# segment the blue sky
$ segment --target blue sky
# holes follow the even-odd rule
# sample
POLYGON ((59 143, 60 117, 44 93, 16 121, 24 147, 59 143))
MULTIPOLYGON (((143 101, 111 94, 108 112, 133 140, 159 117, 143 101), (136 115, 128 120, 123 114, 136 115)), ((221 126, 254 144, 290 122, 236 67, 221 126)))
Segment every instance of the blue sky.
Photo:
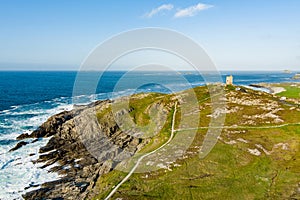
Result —
POLYGON ((0 70, 77 70, 81 63, 93 48, 106 39, 118 33, 132 29, 147 27, 161 27, 176 30, 192 38, 204 48, 220 70, 281 70, 285 69, 300 70, 300 0, 247 0, 243 1, 235 0, 210 0, 202 1, 188 0, 184 1, 136 0, 129 1, 103 0, 83 0, 79 1, 63 0, 45 0, 41 1, 27 0, 0 0, 0 70))

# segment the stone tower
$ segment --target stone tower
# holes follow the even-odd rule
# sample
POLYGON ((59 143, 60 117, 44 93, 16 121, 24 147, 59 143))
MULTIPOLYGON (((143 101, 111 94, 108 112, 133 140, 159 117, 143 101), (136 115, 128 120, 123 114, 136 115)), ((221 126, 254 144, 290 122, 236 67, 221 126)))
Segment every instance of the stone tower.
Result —
POLYGON ((233 76, 231 75, 229 76, 227 76, 226 79, 226 85, 233 85, 233 76))

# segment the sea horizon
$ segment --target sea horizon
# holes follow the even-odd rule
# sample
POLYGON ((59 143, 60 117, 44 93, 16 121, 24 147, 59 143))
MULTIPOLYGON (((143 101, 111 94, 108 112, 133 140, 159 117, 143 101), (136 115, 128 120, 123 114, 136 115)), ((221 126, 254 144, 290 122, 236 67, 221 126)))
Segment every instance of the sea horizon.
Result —
MULTIPOLYGON (((0 184, 0 198, 10 194, 12 198, 20 195, 18 194, 25 192, 24 187, 28 187, 30 182, 37 184, 50 180, 55 180, 59 177, 55 174, 49 174, 43 169, 39 169, 38 165, 32 164, 29 160, 28 156, 29 152, 38 154, 38 149, 47 143, 48 139, 42 139, 29 148, 24 150, 11 153, 7 151, 14 147, 17 143, 16 137, 23 133, 30 132, 36 129, 51 116, 60 112, 73 109, 73 88, 77 73, 76 71, 70 71, 66 74, 61 71, 10 71, 12 72, 0 73, 0 93, 1 91, 0 115, 0 179, 8 181, 4 184, 0 184), (19 158, 24 159, 23 165, 17 165, 19 158), (28 178, 23 176, 24 172, 29 174, 28 178), (20 191, 20 193, 12 194, 11 191, 20 191)), ((177 92, 193 87, 204 85, 205 81, 198 75, 191 74, 187 71, 179 74, 188 80, 188 84, 183 82, 177 78, 176 73, 147 72, 134 72, 127 81, 127 86, 125 85, 122 90, 118 91, 117 95, 124 96, 132 94, 136 92, 155 92, 168 93, 177 92), (141 77, 141 73, 144 73, 143 80, 149 80, 149 83, 154 83, 158 81, 166 85, 153 84, 149 84, 137 89, 133 88, 130 80, 139 80, 141 77), (169 88, 174 88, 172 92, 169 88)), ((270 72, 258 71, 245 72, 247 71, 224 71, 220 73, 224 82, 227 75, 233 75, 234 79, 234 84, 244 86, 252 84, 264 82, 268 83, 283 82, 292 82, 292 74, 287 74, 279 71, 270 72)), ((88 94, 80 96, 83 103, 88 103, 97 100, 109 99, 114 91, 114 87, 118 81, 126 72, 124 71, 111 71, 106 72, 100 88, 95 94, 88 94)), ((98 73, 89 72, 92 76, 98 73)), ((86 80, 89 80, 88 75, 86 80)))

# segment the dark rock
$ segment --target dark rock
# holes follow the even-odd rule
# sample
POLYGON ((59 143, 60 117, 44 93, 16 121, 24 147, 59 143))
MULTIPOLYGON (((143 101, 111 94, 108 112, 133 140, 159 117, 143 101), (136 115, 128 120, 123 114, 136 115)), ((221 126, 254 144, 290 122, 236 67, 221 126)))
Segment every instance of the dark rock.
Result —
POLYGON ((55 134, 56 134, 57 129, 64 123, 69 120, 73 118, 73 113, 68 111, 64 111, 64 112, 58 114, 51 117, 36 130, 31 133, 30 135, 27 133, 22 134, 16 138, 19 140, 22 140, 28 138, 34 138, 49 137, 55 134))
POLYGON ((38 141, 39 141, 39 139, 35 139, 30 143, 34 143, 38 141))
POLYGON ((249 86, 257 88, 264 88, 264 86, 256 84, 250 84, 249 86))
POLYGON ((29 142, 22 141, 20 142, 16 145, 16 146, 9 150, 9 152, 14 151, 22 147, 23 146, 27 145, 28 143, 29 142))
POLYGON ((81 192, 85 191, 87 187, 88 187, 90 183, 88 182, 77 182, 79 183, 75 183, 75 186, 80 188, 81 192))
POLYGON ((38 184, 28 184, 30 185, 24 188, 26 190, 30 188, 37 187, 41 186, 38 184))
POLYGON ((30 137, 28 133, 24 133, 22 134, 15 139, 20 140, 22 140, 27 138, 31 138, 30 137))
POLYGON ((94 188, 98 179, 104 174, 109 172, 116 163, 110 161, 117 157, 120 158, 134 154, 138 145, 142 144, 142 139, 137 139, 127 133, 122 132, 115 121, 112 113, 107 113, 99 123, 93 113, 97 110, 108 106, 112 101, 98 101, 86 106, 80 106, 71 111, 66 111, 58 114, 51 117, 36 130, 29 135, 25 134, 20 135, 17 139, 51 137, 46 146, 40 148, 39 152, 43 153, 34 163, 43 163, 42 168, 49 167, 55 163, 56 165, 50 168, 49 172, 56 172, 65 176, 64 178, 54 181, 42 184, 41 188, 27 193, 23 195, 24 199, 86 199, 97 193, 94 188), (90 153, 94 150, 101 153, 96 157, 90 153))
POLYGON ((26 199, 36 199, 34 200, 43 199, 43 195, 47 195, 47 193, 52 189, 48 188, 40 188, 40 189, 28 192, 27 193, 22 195, 23 198, 26 199))
POLYGON ((240 87, 240 92, 247 93, 247 90, 246 89, 242 87, 241 89, 240 87))
POLYGON ((62 179, 49 182, 45 183, 42 184, 42 187, 49 188, 54 188, 56 185, 69 182, 74 180, 74 179, 67 177, 66 178, 62 178, 62 179))

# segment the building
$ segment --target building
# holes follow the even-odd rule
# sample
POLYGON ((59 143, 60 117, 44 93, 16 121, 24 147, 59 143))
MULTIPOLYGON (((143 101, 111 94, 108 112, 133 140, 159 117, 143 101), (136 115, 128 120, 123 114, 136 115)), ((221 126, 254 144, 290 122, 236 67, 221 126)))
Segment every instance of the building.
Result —
POLYGON ((226 79, 226 85, 233 85, 233 76, 231 75, 229 76, 227 76, 226 79))

